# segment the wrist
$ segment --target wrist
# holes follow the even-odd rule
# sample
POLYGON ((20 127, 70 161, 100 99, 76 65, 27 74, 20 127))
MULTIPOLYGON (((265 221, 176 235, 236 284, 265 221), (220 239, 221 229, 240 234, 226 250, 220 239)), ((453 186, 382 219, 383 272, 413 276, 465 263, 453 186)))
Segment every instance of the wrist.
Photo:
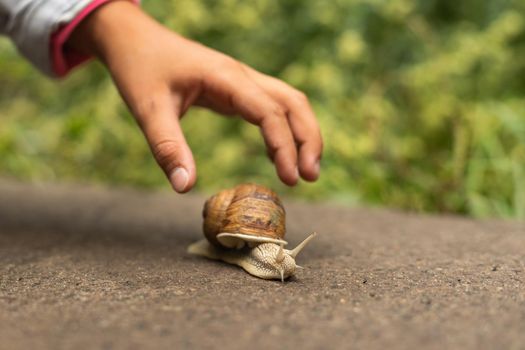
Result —
POLYGON ((150 18, 142 12, 140 8, 130 1, 118 0, 113 0, 104 4, 94 11, 77 26, 66 43, 67 46, 81 53, 89 55, 94 55, 103 61, 107 62, 114 53, 119 51, 126 46, 132 46, 137 39, 144 34, 144 26, 149 26, 156 23, 150 18))

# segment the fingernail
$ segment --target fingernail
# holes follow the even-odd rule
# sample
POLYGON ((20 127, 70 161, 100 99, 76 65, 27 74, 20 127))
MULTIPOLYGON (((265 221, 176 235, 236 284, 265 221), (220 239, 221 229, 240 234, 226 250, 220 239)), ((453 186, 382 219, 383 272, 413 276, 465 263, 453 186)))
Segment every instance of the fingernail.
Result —
POLYGON ((316 176, 319 176, 320 170, 320 162, 318 159, 314 165, 314 169, 316 176))
POLYGON ((171 184, 175 191, 176 191, 181 194, 185 190, 188 183, 189 177, 187 170, 182 167, 177 167, 172 173, 170 177, 171 184))
POLYGON ((295 176, 296 180, 298 180, 300 175, 299 176, 299 171, 297 167, 295 169, 295 176))

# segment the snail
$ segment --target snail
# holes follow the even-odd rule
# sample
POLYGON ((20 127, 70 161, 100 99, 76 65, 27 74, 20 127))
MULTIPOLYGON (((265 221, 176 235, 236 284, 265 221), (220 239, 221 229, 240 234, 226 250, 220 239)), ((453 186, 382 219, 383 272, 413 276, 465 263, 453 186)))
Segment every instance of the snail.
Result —
POLYGON ((203 229, 205 238, 188 246, 188 253, 203 256, 210 259, 219 260, 242 267, 247 273, 263 279, 280 279, 281 281, 293 275, 299 266, 295 264, 295 259, 299 253, 314 237, 316 233, 311 234, 293 250, 283 249, 287 243, 284 239, 285 233, 285 210, 276 193, 269 189, 260 185, 252 184, 242 184, 230 189, 223 190, 211 197, 205 202, 203 210, 203 229))

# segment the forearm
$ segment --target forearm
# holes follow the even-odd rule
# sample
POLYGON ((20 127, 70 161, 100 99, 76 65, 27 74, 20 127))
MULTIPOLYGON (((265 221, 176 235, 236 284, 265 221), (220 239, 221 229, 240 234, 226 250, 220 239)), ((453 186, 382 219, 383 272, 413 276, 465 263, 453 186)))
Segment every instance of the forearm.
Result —
POLYGON ((112 52, 128 52, 141 49, 137 45, 149 35, 150 27, 161 27, 139 8, 126 0, 113 0, 98 9, 89 15, 75 30, 70 37, 66 44, 67 47, 82 53, 87 54, 94 55, 105 62, 111 61, 111 56, 112 52))

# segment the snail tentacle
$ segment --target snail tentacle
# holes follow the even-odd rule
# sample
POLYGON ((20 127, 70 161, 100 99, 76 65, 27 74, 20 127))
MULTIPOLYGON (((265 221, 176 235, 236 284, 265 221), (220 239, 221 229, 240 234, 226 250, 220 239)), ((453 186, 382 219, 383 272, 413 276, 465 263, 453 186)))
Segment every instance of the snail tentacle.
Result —
POLYGON ((289 252, 289 253, 294 259, 302 250, 317 234, 318 233, 314 232, 310 235, 300 243, 297 247, 290 251, 289 252))

